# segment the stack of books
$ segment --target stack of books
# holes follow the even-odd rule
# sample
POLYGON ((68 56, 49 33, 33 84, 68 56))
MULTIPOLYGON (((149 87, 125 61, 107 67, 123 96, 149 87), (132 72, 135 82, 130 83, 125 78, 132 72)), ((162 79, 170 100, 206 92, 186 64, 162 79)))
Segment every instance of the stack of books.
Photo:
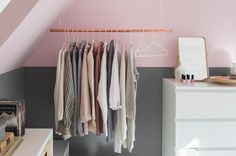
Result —
POLYGON ((24 139, 20 136, 14 136, 14 133, 12 132, 6 132, 5 137, 4 139, 0 141, 0 156, 10 156, 22 141, 24 139))

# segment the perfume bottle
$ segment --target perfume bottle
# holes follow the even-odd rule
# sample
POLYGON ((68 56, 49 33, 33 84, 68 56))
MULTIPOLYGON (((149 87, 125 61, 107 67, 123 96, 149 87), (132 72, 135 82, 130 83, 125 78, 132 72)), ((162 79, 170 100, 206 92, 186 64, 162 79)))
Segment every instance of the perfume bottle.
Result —
POLYGON ((195 82, 193 73, 191 76, 191 84, 193 84, 195 82))
POLYGON ((182 75, 185 74, 185 70, 183 66, 182 66, 180 62, 179 63, 178 65, 175 69, 175 79, 180 82, 182 78, 182 75))
POLYGON ((186 84, 187 83, 186 76, 187 75, 183 74, 181 76, 181 82, 182 84, 186 84))

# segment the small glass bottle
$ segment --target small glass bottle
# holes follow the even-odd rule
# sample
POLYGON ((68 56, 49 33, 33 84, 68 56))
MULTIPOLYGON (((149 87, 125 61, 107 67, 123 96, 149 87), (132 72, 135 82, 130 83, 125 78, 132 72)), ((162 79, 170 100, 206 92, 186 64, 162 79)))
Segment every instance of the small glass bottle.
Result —
POLYGON ((182 74, 185 74, 185 70, 181 64, 180 61, 178 65, 175 69, 175 77, 176 81, 179 81, 180 82, 182 78, 181 79, 182 74))

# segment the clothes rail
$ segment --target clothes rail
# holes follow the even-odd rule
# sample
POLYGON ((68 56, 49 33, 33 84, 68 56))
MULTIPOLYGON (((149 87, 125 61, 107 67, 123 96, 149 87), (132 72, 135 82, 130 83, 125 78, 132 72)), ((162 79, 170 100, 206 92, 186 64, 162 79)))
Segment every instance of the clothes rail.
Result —
POLYGON ((171 29, 163 29, 165 28, 161 29, 70 29, 72 28, 68 29, 64 29, 52 28, 51 27, 50 32, 109 32, 107 33, 111 32, 115 32, 113 33, 117 32, 121 33, 122 31, 123 33, 130 32, 155 32, 166 33, 170 33, 174 31, 171 29))

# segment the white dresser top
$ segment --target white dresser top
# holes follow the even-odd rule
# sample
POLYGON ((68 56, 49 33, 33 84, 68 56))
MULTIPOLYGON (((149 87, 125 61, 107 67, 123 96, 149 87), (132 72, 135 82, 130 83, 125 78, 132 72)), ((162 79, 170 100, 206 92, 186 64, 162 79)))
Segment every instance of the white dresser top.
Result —
POLYGON ((165 81, 174 87, 175 87, 176 90, 181 91, 186 91, 184 90, 188 91, 195 90, 195 91, 199 90, 203 90, 208 91, 206 90, 212 91, 210 90, 214 91, 212 90, 219 91, 236 91, 236 86, 224 85, 219 84, 215 83, 205 82, 195 82, 193 85, 180 83, 181 82, 176 82, 175 79, 171 78, 165 78, 164 81, 165 81))
POLYGON ((17 148, 12 155, 13 156, 38 156, 43 150, 50 138, 52 138, 53 133, 52 129, 26 129, 25 134, 25 135, 22 142, 17 148))

